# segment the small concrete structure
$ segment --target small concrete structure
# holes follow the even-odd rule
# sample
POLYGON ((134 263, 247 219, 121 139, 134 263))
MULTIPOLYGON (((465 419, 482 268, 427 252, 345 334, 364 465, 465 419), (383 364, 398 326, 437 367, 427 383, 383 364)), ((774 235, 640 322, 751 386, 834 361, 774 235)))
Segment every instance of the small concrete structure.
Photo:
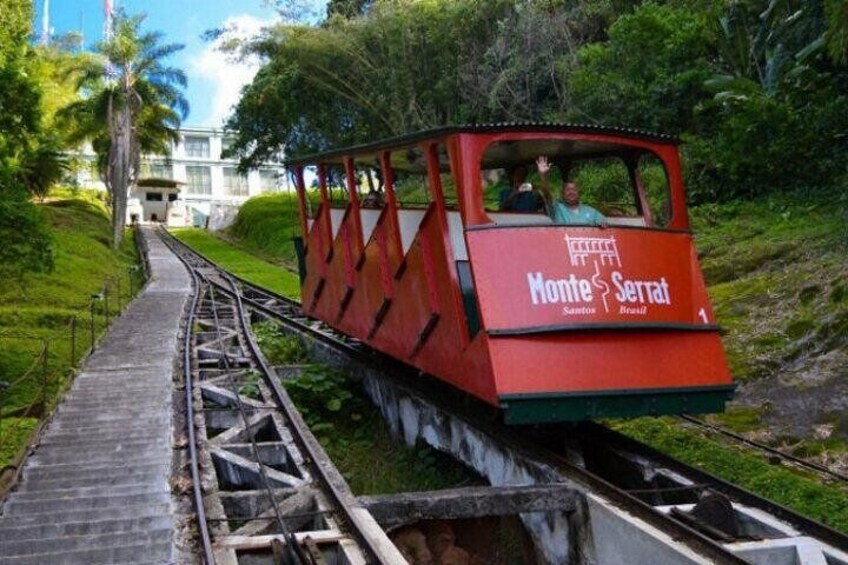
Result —
POLYGON ((181 188, 185 183, 169 179, 142 178, 131 191, 127 209, 127 224, 131 225, 137 223, 162 223, 170 227, 183 227, 191 223, 185 203, 180 197, 181 188))
POLYGON ((169 484, 172 468, 172 377, 178 355, 177 338, 191 283, 185 268, 160 240, 143 227, 142 236, 149 246, 151 277, 147 285, 112 326, 109 333, 85 363, 68 394, 52 418, 35 452, 28 458, 23 469, 23 479, 4 503, 0 520, 0 562, 11 564, 62 563, 164 563, 191 562, 191 557, 181 552, 174 537, 176 504, 169 484))

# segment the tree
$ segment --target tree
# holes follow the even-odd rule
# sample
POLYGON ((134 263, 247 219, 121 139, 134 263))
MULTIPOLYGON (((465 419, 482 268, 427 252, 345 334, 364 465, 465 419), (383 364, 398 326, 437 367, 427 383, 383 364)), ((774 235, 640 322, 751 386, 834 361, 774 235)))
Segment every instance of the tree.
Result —
POLYGON ((186 116, 188 107, 180 88, 187 84, 183 70, 165 65, 164 60, 184 47, 177 44, 161 45, 163 36, 160 32, 140 33, 145 15, 126 16, 120 12, 114 19, 115 28, 111 38, 99 44, 96 49, 100 56, 91 60, 81 68, 78 86, 86 97, 69 105, 61 113, 71 128, 73 141, 89 140, 97 156, 98 169, 108 189, 112 210, 113 246, 117 247, 122 239, 129 189, 138 180, 141 153, 168 154, 171 142, 177 142, 180 120, 186 116))
POLYGON ((609 28, 607 41, 587 44, 580 49, 577 62, 567 77, 570 101, 569 116, 572 120, 631 127, 638 127, 665 133, 678 134, 696 129, 694 107, 707 96, 703 82, 711 76, 710 60, 712 55, 712 45, 708 23, 709 11, 693 14, 693 10, 685 5, 645 3, 631 13, 620 16, 609 28))
POLYGON ((511 0, 442 2, 436 1, 389 0, 374 2, 363 17, 333 17, 319 27, 281 25, 246 49, 268 61, 246 90, 227 126, 240 132, 233 147, 245 167, 254 166, 284 146, 290 156, 336 146, 357 143, 451 123, 475 121, 486 105, 467 100, 461 75, 470 57, 483 53, 501 15, 511 7, 511 0))
POLYGON ((0 277, 19 278, 24 272, 50 270, 53 264, 51 238, 38 208, 30 202, 21 177, 26 177, 28 163, 32 162, 29 158, 39 145, 39 139, 42 135, 41 108, 42 93, 37 82, 31 77, 32 50, 27 41, 31 29, 32 5, 29 0, 0 0, 0 239, 4 243, 0 248, 0 277))
POLYGON ((373 3, 373 0, 329 0, 326 7, 327 17, 329 18, 335 15, 347 18, 350 18, 363 15, 373 3))

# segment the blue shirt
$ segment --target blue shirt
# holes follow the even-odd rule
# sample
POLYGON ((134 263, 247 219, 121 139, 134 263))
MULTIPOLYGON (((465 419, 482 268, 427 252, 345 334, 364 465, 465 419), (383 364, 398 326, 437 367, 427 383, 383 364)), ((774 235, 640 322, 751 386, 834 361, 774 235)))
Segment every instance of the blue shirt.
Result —
POLYGON ((535 212, 543 209, 543 202, 540 195, 534 191, 518 192, 508 205, 504 205, 512 192, 512 189, 503 189, 499 195, 499 209, 505 211, 530 212, 535 212))
POLYGON ((605 222, 606 218, 598 211, 590 206, 580 204, 576 208, 572 208, 560 201, 553 203, 549 214, 554 223, 558 225, 589 225, 598 226, 605 222))

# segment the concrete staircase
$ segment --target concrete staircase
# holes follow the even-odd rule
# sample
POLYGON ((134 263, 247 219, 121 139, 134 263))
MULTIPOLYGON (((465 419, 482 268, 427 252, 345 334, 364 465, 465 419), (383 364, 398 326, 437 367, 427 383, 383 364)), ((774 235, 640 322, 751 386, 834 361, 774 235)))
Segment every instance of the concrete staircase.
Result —
POLYGON ((183 266, 152 233, 147 233, 152 277, 147 287, 115 323, 99 349, 91 356, 50 423, 38 448, 26 461, 21 482, 5 501, 0 518, 0 564, 175 563, 174 508, 169 485, 172 456, 171 404, 173 367, 177 353, 177 338, 184 305, 191 287, 183 266))

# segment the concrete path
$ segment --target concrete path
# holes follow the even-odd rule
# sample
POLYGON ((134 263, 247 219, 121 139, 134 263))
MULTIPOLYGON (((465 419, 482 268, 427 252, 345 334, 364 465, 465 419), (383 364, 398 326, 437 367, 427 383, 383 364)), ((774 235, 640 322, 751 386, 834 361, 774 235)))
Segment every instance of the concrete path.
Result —
POLYGON ((180 323, 192 287, 186 269, 151 230, 142 230, 148 244, 152 279, 121 317, 115 320, 110 332, 87 362, 49 425, 38 449, 26 462, 22 480, 3 506, 0 518, 0 564, 174 563, 178 560, 175 548, 173 516, 175 507, 169 484, 172 461, 172 379, 177 358, 180 323))

